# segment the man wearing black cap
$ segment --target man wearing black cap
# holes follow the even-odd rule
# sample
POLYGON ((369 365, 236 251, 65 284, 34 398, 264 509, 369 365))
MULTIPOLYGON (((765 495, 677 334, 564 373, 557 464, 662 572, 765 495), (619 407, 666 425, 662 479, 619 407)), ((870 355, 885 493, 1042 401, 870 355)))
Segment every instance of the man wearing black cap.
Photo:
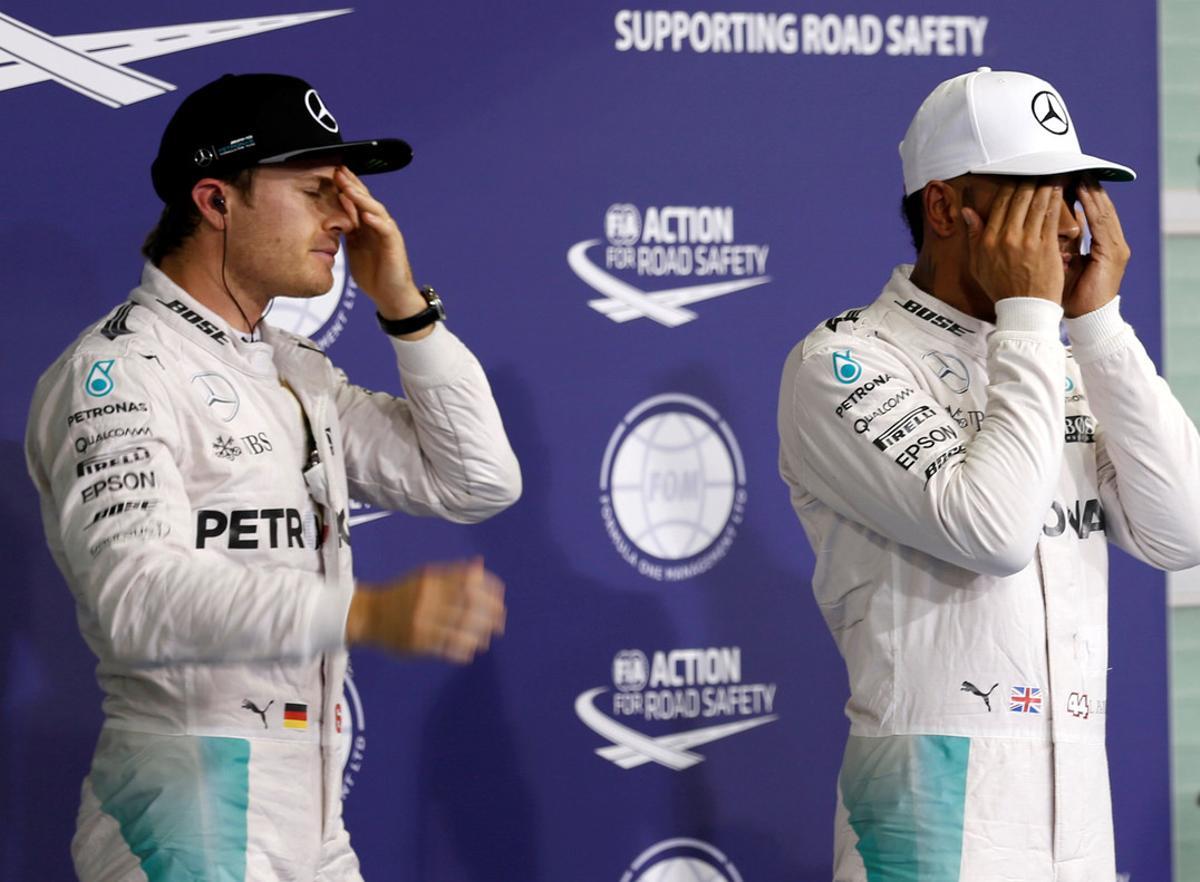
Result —
POLYGON ((520 493, 520 473, 480 364, 442 322, 444 311, 432 289, 415 286, 400 230, 358 176, 401 168, 412 158, 407 144, 397 140, 343 142, 336 119, 308 84, 291 76, 226 76, 187 97, 168 125, 151 176, 166 208, 145 249, 150 259, 130 299, 80 336, 43 376, 36 391, 25 444, 51 550, 75 596, 81 632, 97 656, 106 720, 84 789, 73 851, 79 879, 360 880, 358 865, 341 820, 342 684, 351 643, 468 662, 504 625, 503 585, 476 560, 428 567, 382 586, 355 585, 347 521, 350 500, 463 522, 479 521, 513 503, 520 493), (344 238, 350 272, 375 305, 402 374, 405 398, 354 387, 311 342, 261 323, 273 296, 316 297, 331 288, 334 257, 344 238))

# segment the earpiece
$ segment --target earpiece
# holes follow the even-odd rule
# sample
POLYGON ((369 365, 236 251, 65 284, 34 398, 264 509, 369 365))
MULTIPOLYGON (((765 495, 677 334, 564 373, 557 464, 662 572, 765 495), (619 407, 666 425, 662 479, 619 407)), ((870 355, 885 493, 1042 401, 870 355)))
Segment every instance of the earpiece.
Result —
POLYGON ((226 214, 226 202, 222 195, 217 194, 212 196, 211 201, 213 208, 223 215, 226 214))

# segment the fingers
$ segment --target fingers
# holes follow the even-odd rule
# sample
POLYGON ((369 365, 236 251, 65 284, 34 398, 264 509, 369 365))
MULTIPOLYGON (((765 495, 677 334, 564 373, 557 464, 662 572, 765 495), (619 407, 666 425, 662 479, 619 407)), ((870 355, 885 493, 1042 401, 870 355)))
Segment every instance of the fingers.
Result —
POLYGON ((1026 179, 1021 181, 1017 186, 1009 205, 1004 228, 1008 230, 1019 230, 1025 227, 1031 213, 1036 216, 1036 212, 1031 212, 1032 204, 1040 191, 1031 180, 1026 179))
POLYGON ((1007 181, 997 186, 985 225, 976 210, 964 205, 962 213, 967 229, 968 264, 970 272, 985 293, 994 301, 1014 296, 1037 296, 1058 302, 1061 298, 1063 278, 1058 236, 1062 202, 1062 187, 1051 183, 1025 179, 1018 182, 1007 181))
POLYGON ((1028 240, 1046 242, 1052 227, 1055 241, 1057 241, 1057 221, 1061 199, 1061 187, 1042 184, 1036 187, 1024 225, 1025 235, 1028 240))
POLYGON ((361 226, 361 221, 358 209, 353 200, 343 192, 339 191, 337 195, 340 203, 343 209, 351 221, 351 231, 357 230, 361 226))
POLYGON ((1115 207, 1108 194, 1098 183, 1085 178, 1078 187, 1077 197, 1083 208, 1085 216, 1092 233, 1094 243, 1101 246, 1124 243, 1124 234, 1115 207))
POLYGON ((493 635, 502 635, 505 624, 504 585, 498 577, 484 568, 482 558, 476 558, 468 562, 427 568, 429 580, 423 587, 426 597, 418 616, 421 620, 422 639, 416 649, 453 662, 466 663, 489 648, 493 635))
POLYGON ((358 210, 360 214, 367 213, 381 218, 388 217, 388 211, 381 202, 374 197, 360 179, 344 166, 339 166, 335 173, 335 181, 339 188, 339 193, 348 197, 358 210))
POLYGON ((1000 230, 1004 227, 1012 201, 1016 191, 1016 186, 1010 183, 1004 183, 998 189, 991 206, 986 229, 986 233, 991 237, 998 236, 1000 230))

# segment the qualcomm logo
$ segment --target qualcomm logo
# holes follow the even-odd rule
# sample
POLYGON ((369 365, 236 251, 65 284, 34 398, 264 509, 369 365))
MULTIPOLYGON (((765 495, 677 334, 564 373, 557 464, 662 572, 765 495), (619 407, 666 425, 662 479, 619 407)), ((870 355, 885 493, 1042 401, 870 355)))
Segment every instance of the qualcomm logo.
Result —
POLYGON ((323 350, 328 349, 338 338, 345 328, 358 297, 359 289, 346 268, 345 248, 341 247, 337 252, 332 270, 334 283, 327 292, 315 297, 276 297, 264 317, 265 321, 274 327, 311 339, 323 350))
POLYGON ((71 35, 52 36, 0 12, 0 92, 50 80, 112 108, 118 108, 175 90, 174 85, 126 67, 126 63, 172 54, 187 49, 213 44, 346 14, 352 9, 335 10, 71 35))
POLYGON ((734 236, 734 209, 727 206, 649 206, 642 212, 630 203, 611 204, 605 215, 606 245, 603 268, 589 260, 588 251, 602 242, 599 238, 578 242, 568 250, 567 261, 574 274, 605 297, 588 301, 590 307, 619 324, 644 316, 670 328, 692 321, 698 315, 684 306, 762 285, 772 280, 765 275, 769 246, 764 244, 736 244, 734 236), (634 275, 639 279, 659 277, 729 279, 648 292, 610 273, 610 269, 634 275))
POLYGON ((603 458, 600 482, 601 515, 606 531, 621 557, 642 574, 655 580, 678 581, 707 572, 728 553, 742 519, 747 498, 745 469, 741 451, 729 426, 710 405, 690 395, 671 393, 650 397, 628 412, 612 435, 603 458))
POLYGON ((574 710, 582 722, 612 744, 594 752, 623 769, 632 769, 652 761, 678 772, 705 760, 692 748, 774 722, 779 717, 772 713, 778 686, 773 683, 742 683, 742 663, 740 647, 658 650, 649 658, 638 649, 620 650, 613 659, 612 676, 616 691, 612 695, 610 717, 598 708, 595 700, 610 690, 603 686, 587 690, 577 697, 574 710), (725 722, 659 736, 651 736, 620 722, 620 718, 639 719, 650 722, 723 718, 725 722))
POLYGON ((737 869, 722 852, 706 842, 691 838, 679 837, 661 841, 645 851, 636 858, 621 878, 620 882, 742 882, 742 878, 737 869))

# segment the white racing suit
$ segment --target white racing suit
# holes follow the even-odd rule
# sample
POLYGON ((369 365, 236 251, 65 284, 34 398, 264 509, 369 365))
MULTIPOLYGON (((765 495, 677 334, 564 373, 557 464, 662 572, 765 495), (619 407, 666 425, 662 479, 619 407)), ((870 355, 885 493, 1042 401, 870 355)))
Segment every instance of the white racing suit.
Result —
POLYGON ((1067 323, 1071 354, 1060 343, 1060 307, 1026 297, 999 302, 995 326, 963 314, 910 284, 910 266, 900 266, 874 304, 832 318, 793 349, 784 369, 779 408, 780 468, 815 555, 814 594, 848 668, 850 734, 839 779, 834 880, 846 882, 1114 882, 1114 849, 1104 732, 1107 707, 1107 539, 1154 566, 1175 570, 1200 563, 1200 439, 1119 311, 1119 301, 1067 323))
POLYGON ((512 503, 520 493, 520 475, 483 371, 469 351, 442 325, 420 342, 393 341, 407 399, 357 388, 308 340, 265 326, 260 342, 248 342, 149 264, 130 301, 82 334, 41 378, 35 393, 26 439, 28 466, 38 488, 47 542, 76 599, 80 631, 97 657, 106 719, 84 790, 72 852, 81 882, 242 882, 345 882, 362 878, 341 818, 344 625, 353 589, 348 515, 350 500, 463 522, 479 521, 512 503))

